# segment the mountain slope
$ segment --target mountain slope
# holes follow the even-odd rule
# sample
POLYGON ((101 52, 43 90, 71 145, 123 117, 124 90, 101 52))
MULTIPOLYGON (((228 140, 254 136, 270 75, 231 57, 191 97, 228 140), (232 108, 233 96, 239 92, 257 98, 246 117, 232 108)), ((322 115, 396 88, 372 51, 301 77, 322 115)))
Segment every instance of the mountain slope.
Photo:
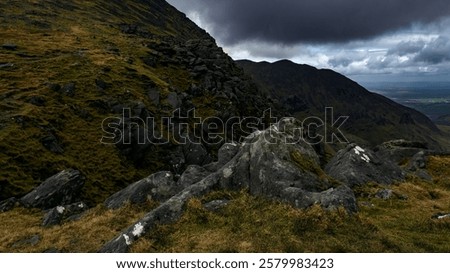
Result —
POLYGON ((360 143, 366 141, 371 145, 376 145, 392 139, 404 139, 428 142, 432 148, 440 148, 442 135, 438 128, 425 116, 419 112, 396 103, 378 94, 372 93, 349 79, 331 70, 320 70, 307 65, 299 65, 286 60, 273 63, 263 62, 258 63, 244 60, 237 62, 258 84, 262 88, 268 92, 288 114, 292 114, 296 117, 303 118, 311 115, 323 117, 325 107, 333 107, 335 116, 349 116, 348 120, 342 127, 349 135, 349 140, 355 140, 360 143))
POLYGON ((107 196, 128 184, 161 169, 178 172, 184 165, 208 158, 205 148, 211 151, 218 148, 196 146, 197 156, 191 156, 168 135, 163 133, 166 125, 161 123, 145 124, 146 128, 153 127, 162 137, 171 141, 166 145, 153 145, 147 141, 138 143, 141 131, 133 131, 132 118, 154 118, 157 122, 162 117, 170 117, 177 107, 184 113, 195 107, 200 117, 217 116, 222 118, 254 114, 267 105, 256 88, 207 33, 199 28, 183 14, 162 0, 64 1, 49 0, 44 1, 9 1, 0 3, 0 121, 0 200, 13 196, 21 196, 50 176, 64 169, 71 168, 80 170, 87 179, 83 199, 93 203, 103 201, 107 196), (129 145, 106 145, 99 142, 105 134, 102 125, 104 120, 113 117, 121 118, 120 125, 128 128, 131 140, 129 145), (123 117, 123 108, 130 109, 131 115, 123 117))

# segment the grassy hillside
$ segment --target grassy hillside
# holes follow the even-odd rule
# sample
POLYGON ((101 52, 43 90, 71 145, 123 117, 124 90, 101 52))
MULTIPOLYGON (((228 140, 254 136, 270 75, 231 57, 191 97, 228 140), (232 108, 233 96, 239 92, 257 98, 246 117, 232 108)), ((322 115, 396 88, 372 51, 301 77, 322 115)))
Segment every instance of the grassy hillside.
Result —
MULTIPOLYGON (((103 134, 101 121, 112 116, 121 116, 123 108, 137 109, 157 120, 162 116, 171 116, 172 110, 169 95, 174 94, 192 100, 191 106, 199 109, 200 115, 215 114, 217 109, 226 109, 215 104, 223 103, 219 98, 212 101, 214 94, 204 95, 204 89, 192 94, 190 87, 203 84, 202 75, 194 77, 192 70, 197 62, 201 64, 201 54, 208 58, 207 54, 202 52, 189 52, 185 47, 189 40, 205 41, 211 48, 207 51, 223 59, 228 66, 221 69, 219 76, 225 80, 241 75, 240 71, 215 43, 211 37, 174 8, 162 0, 142 1, 137 0, 123 1, 33 1, 5 1, 0 3, 0 115, 0 200, 13 196, 21 196, 49 177, 64 169, 71 168, 80 170, 87 178, 83 199, 93 204, 104 200, 107 196, 129 184, 161 169, 170 170, 168 147, 155 146, 145 150, 138 160, 131 160, 114 145, 105 145, 100 143, 103 134), (158 104, 148 93, 154 90, 158 96, 158 104), (196 60, 191 67, 185 54, 196 60)), ((236 104, 235 109, 246 109, 236 104)), ((208 81, 215 84, 214 78, 208 81)), ((245 90, 245 85, 238 83, 245 90)))
MULTIPOLYGON (((316 206, 305 210, 294 209, 290 206, 258 197, 253 197, 245 192, 214 192, 203 198, 190 201, 186 212, 180 221, 172 225, 161 226, 138 241, 133 247, 133 252, 450 252, 450 217, 440 220, 432 219, 433 215, 440 212, 450 212, 450 172, 447 167, 450 163, 450 157, 431 157, 428 161, 428 169, 433 177, 432 182, 422 181, 411 177, 407 182, 390 186, 396 197, 386 200, 374 198, 374 194, 380 187, 372 184, 358 190, 358 199, 361 210, 357 215, 350 216, 343 211, 327 212, 316 206), (232 201, 228 206, 217 212, 210 212, 201 205, 205 202, 224 198, 232 201)), ((90 211, 77 221, 50 228, 41 228, 43 212, 19 209, 0 214, 0 252, 41 252, 48 251, 81 252, 95 252, 121 230, 127 227, 156 205, 150 203, 140 207, 128 206, 117 211, 109 211, 99 206, 90 211)))

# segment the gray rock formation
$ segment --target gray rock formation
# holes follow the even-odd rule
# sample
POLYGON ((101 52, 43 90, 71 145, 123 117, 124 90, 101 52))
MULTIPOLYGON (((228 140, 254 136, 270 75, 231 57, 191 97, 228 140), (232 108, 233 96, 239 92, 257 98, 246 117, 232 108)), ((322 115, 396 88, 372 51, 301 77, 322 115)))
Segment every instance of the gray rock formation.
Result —
POLYGON ((190 199, 195 197, 199 197, 208 193, 214 189, 217 189, 219 178, 218 174, 213 174, 182 191, 165 202, 155 209, 151 211, 138 221, 105 245, 98 252, 113 253, 120 253, 127 252, 130 246, 138 239, 147 232, 159 224, 167 224, 175 222, 182 216, 186 202, 190 199))
POLYGON ((200 181, 212 173, 208 171, 204 168, 200 166, 196 165, 191 165, 187 167, 187 168, 183 173, 177 183, 180 190, 184 189, 200 181))
POLYGON ((320 169, 318 157, 311 146, 301 139, 296 138, 295 131, 296 124, 294 119, 287 119, 264 131, 256 131, 250 135, 235 149, 233 144, 226 145, 233 152, 227 153, 228 148, 223 148, 218 161, 229 161, 224 164, 219 162, 215 163, 217 170, 209 174, 205 170, 198 167, 191 167, 186 174, 182 174, 183 185, 192 184, 150 212, 141 219, 103 247, 99 252, 126 252, 130 246, 140 237, 158 224, 172 223, 180 218, 189 199, 201 196, 214 190, 221 189, 235 190, 247 188, 251 194, 269 197, 287 202, 299 208, 305 208, 315 204, 321 204, 324 208, 333 209, 342 206, 350 212, 356 212, 357 208, 355 196, 350 188, 342 186, 333 189, 320 169))
POLYGON ((410 172, 420 178, 428 181, 432 181, 432 177, 428 172, 426 169, 427 159, 427 152, 425 151, 420 151, 411 158, 406 167, 406 170, 410 172))
POLYGON ((325 172, 332 177, 346 184, 351 187, 365 184, 369 182, 375 182, 381 184, 390 184, 395 181, 399 181, 404 179, 405 173, 394 163, 386 159, 380 159, 379 156, 369 149, 364 149, 354 144, 350 144, 346 148, 339 151, 330 161, 325 168, 325 172))
POLYGON ((76 203, 64 206, 58 206, 50 210, 45 214, 42 225, 45 227, 49 227, 54 225, 58 225, 64 220, 69 218, 73 218, 73 216, 78 215, 84 212, 88 209, 88 206, 83 202, 78 202, 76 203))
POLYGON ((46 180, 32 191, 20 199, 20 203, 27 207, 31 207, 45 209, 50 209, 59 206, 70 204, 76 201, 76 200, 79 195, 80 191, 84 184, 84 178, 80 172, 72 169, 61 171, 61 172, 51 177, 46 180))
POLYGON ((382 158, 382 159, 391 161, 398 164, 403 163, 409 159, 417 153, 424 150, 427 150, 427 144, 422 142, 415 142, 403 140, 393 140, 384 143, 375 147, 374 150, 378 157, 382 158))
POLYGON ((173 176, 171 172, 159 172, 132 184, 109 197, 104 203, 105 207, 112 209, 118 209, 127 203, 136 204, 140 204, 144 203, 148 200, 164 201, 168 199, 178 192, 178 188, 173 179, 173 176))
POLYGON ((18 201, 15 197, 11 197, 11 198, 5 200, 1 202, 0 203, 0 212, 5 212, 10 210, 14 208, 16 205, 18 201))

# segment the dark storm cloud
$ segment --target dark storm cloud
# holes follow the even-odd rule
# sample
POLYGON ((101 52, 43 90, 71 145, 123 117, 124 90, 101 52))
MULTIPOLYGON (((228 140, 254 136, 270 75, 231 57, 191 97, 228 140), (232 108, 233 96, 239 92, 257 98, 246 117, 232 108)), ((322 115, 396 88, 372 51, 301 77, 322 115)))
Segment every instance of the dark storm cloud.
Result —
POLYGON ((401 42, 396 46, 390 49, 388 52, 389 55, 394 55, 403 56, 420 52, 425 46, 426 45, 425 41, 421 40, 417 40, 419 41, 403 41, 401 42))
POLYGON ((416 62, 420 62, 428 64, 439 64, 450 60, 450 39, 444 36, 440 36, 440 37, 429 43, 415 56, 414 61, 416 62))
POLYGON ((293 44, 301 42, 345 42, 357 39, 366 39, 405 27, 417 22, 427 23, 450 14, 450 3, 446 0, 311 0, 169 0, 185 12, 196 10, 213 29, 214 35, 229 45, 248 40, 255 40, 288 44, 293 44))

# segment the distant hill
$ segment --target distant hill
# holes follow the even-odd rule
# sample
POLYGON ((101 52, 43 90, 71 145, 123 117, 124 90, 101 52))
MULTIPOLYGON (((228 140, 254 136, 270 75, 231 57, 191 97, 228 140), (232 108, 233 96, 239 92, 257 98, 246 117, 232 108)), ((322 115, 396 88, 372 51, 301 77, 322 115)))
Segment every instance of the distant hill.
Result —
POLYGON ((284 60, 273 63, 263 62, 258 63, 246 60, 236 61, 258 84, 260 88, 264 89, 286 113, 292 114, 296 117, 305 117, 313 115, 322 117, 325 107, 333 107, 335 115, 349 116, 348 120, 342 127, 347 133, 351 134, 350 139, 366 142, 371 145, 376 145, 392 139, 403 139, 428 142, 431 147, 439 149, 446 145, 443 141, 442 133, 429 118, 417 111, 399 104, 381 95, 370 92, 355 82, 336 72, 326 69, 317 69, 311 66, 296 64, 290 61, 284 60))

